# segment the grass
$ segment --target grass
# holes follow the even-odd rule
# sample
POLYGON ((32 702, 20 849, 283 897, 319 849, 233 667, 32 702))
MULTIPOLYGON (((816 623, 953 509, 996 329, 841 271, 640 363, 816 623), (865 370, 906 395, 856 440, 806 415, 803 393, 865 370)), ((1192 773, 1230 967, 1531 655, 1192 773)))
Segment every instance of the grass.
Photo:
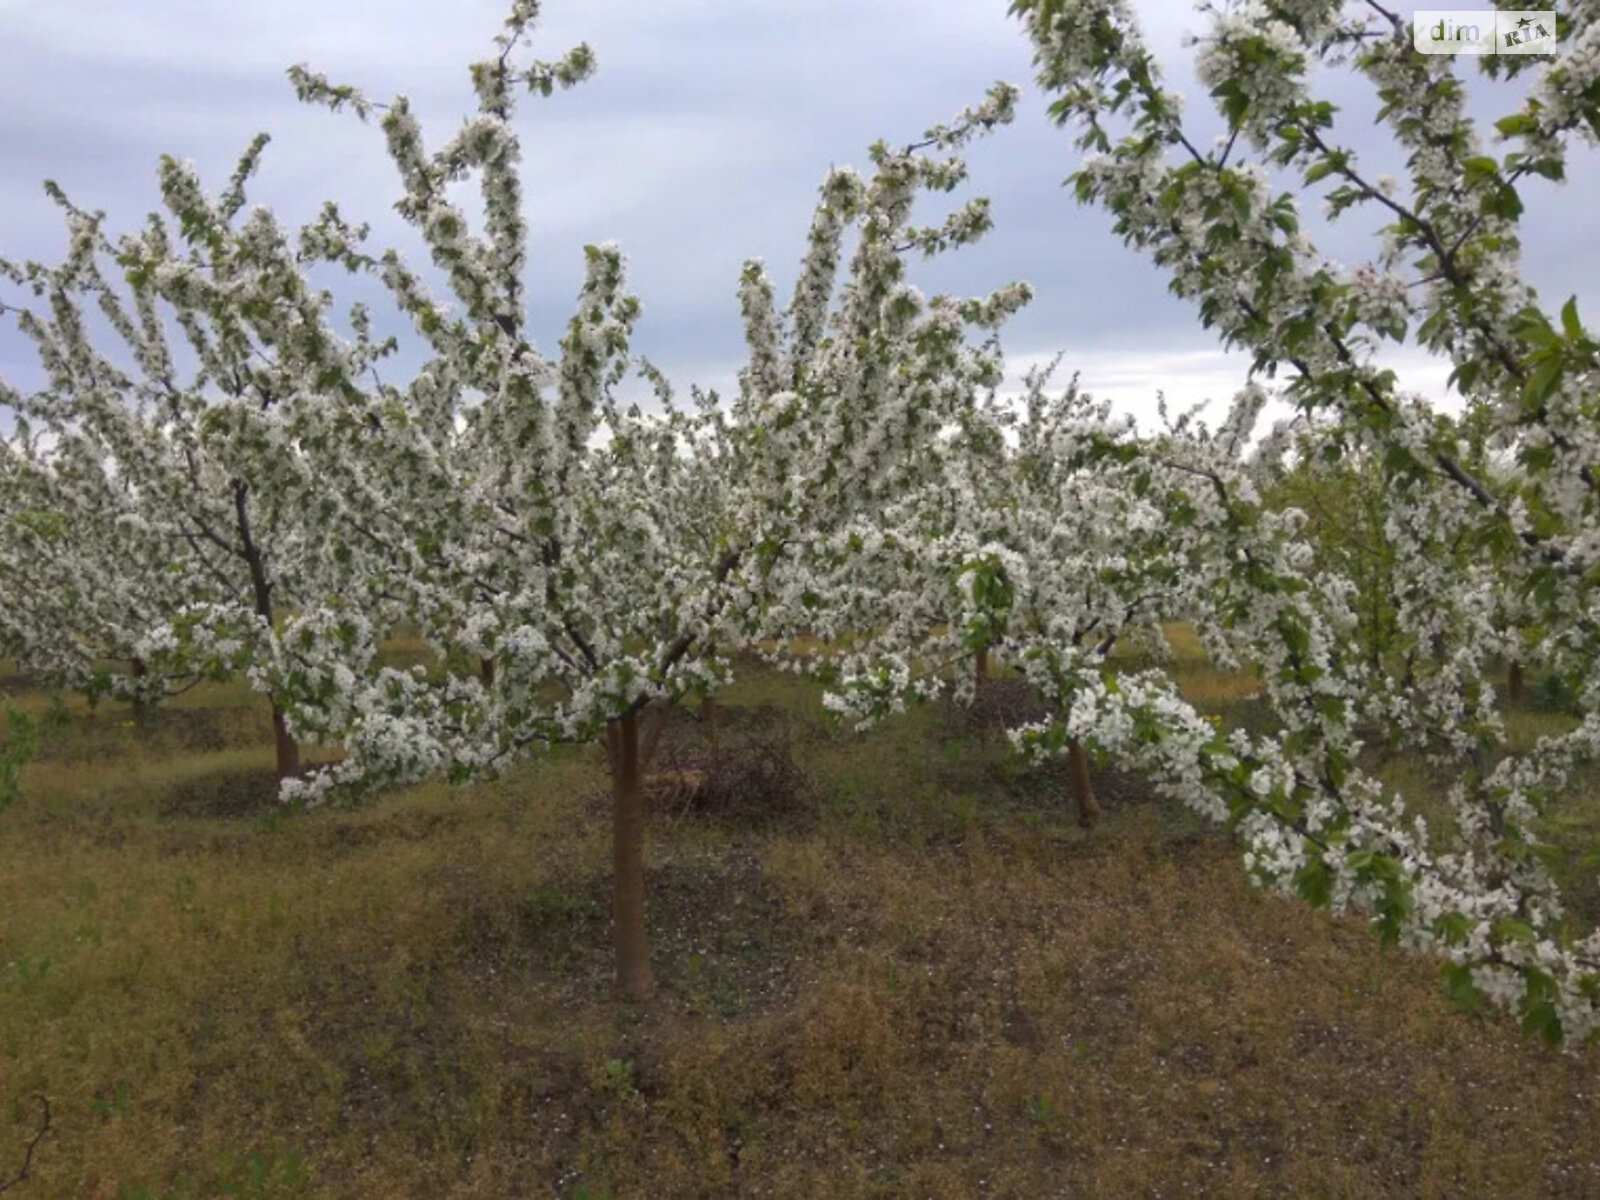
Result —
MULTIPOLYGON (((116 705, 48 726, 23 801, 0 818, 0 1180, 16 1169, 48 1094, 54 1121, 17 1196, 155 1200, 207 1197, 1139 1196, 1591 1196, 1600 1193, 1600 1055, 1571 1058, 1448 1007, 1431 962, 1380 948, 1362 926, 1251 891, 1230 841, 1149 797, 1134 779, 1099 775, 1107 819, 1093 834, 1077 829, 1058 773, 1022 768, 995 739, 930 706, 860 736, 823 724, 811 683, 753 671, 723 696, 725 741, 779 738, 813 780, 818 799, 810 819, 773 824, 662 814, 650 830, 650 921, 660 996, 645 1008, 611 998, 605 779, 597 750, 577 747, 470 790, 432 785, 389 794, 359 809, 284 813, 251 789, 272 760, 266 715, 243 690, 208 686, 182 698, 183 719, 132 728, 116 705)), ((1202 704, 1247 705, 1248 688, 1180 655, 1173 669, 1202 704)), ((1597 833, 1591 804, 1576 801, 1564 819, 1575 845, 1597 833)), ((699 733, 675 725, 667 736, 688 747, 699 733)))

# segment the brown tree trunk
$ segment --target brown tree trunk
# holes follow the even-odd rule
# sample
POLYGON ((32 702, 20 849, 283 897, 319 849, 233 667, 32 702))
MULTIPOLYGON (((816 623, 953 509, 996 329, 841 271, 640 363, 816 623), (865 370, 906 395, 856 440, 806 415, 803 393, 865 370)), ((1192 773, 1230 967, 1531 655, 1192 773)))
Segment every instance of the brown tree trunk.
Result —
POLYGON ((1073 796, 1078 815, 1078 823, 1085 829, 1091 828, 1100 820, 1101 810, 1094 792, 1089 772, 1088 758, 1079 740, 1075 738, 1068 742, 1069 761, 1073 784, 1073 796))
POLYGON ((141 657, 133 657, 131 661, 131 673, 141 685, 132 704, 134 721, 140 728, 150 725, 153 715, 153 707, 144 693, 142 683, 148 674, 148 665, 141 657))
MULTIPOLYGON (((255 541, 249 514, 249 484, 236 478, 232 484, 236 516, 236 528, 240 542, 239 553, 249 568, 255 611, 269 627, 274 625, 275 619, 272 597, 274 587, 260 548, 255 541)), ((299 747, 289 730, 284 712, 277 699, 271 701, 277 777, 280 781, 299 776, 301 771, 299 747)))
POLYGON ((606 736, 611 768, 614 811, 613 858, 613 927, 617 987, 622 998, 629 1002, 645 1002, 653 992, 645 918, 644 848, 645 836, 645 803, 639 741, 639 722, 637 712, 608 722, 606 736))
POLYGON ((490 657, 480 658, 480 678, 486 688, 493 688, 496 677, 496 667, 495 660, 490 657))
POLYGON ((990 675, 989 648, 985 646, 976 652, 974 664, 974 696, 981 694, 984 686, 990 675))
POLYGON ((1509 679, 1508 692, 1510 701, 1515 704, 1519 704, 1523 701, 1525 687, 1523 663, 1519 660, 1511 662, 1509 669, 1509 679))
POLYGON ((283 710, 274 702, 272 708, 272 719, 276 757, 276 771, 279 781, 299 776, 301 769, 299 746, 289 730, 283 710))

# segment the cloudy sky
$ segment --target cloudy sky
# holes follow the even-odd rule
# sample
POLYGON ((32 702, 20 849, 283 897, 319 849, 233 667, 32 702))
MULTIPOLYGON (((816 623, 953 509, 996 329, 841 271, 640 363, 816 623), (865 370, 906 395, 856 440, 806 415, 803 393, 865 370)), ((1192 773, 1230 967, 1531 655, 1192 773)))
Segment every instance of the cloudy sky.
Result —
MULTIPOLYGON (((1089 388, 1137 412, 1150 411, 1158 388, 1180 403, 1232 394, 1246 364, 1223 353, 1152 267, 1113 236, 1105 213, 1079 208, 1061 182, 1076 164, 1070 136, 1050 126, 1031 80, 1029 46, 998 0, 550 0, 532 51, 545 59, 587 40, 598 58, 598 76, 574 91, 525 102, 521 114, 535 328, 541 345, 552 349, 577 293, 584 243, 613 239, 623 245, 645 311, 636 344, 682 385, 728 386, 743 356, 734 288, 743 259, 762 257, 783 286, 794 276, 817 186, 830 164, 866 164, 865 148, 879 137, 903 142, 975 100, 998 78, 1026 87, 1021 119, 970 153, 974 192, 991 196, 998 228, 979 245, 914 269, 924 290, 977 294, 1014 278, 1032 282, 1038 298, 1007 332, 1007 350, 1018 365, 1060 352, 1089 388)), ((56 261, 64 244, 59 214, 40 187, 53 178, 82 206, 107 210, 114 232, 133 228, 158 202, 154 166, 163 153, 195 161, 210 191, 221 190, 241 148, 261 129, 274 136, 251 196, 296 225, 333 198, 350 218, 372 221, 376 246, 396 245, 424 259, 391 207, 399 187, 377 128, 297 103, 283 71, 301 61, 381 100, 403 91, 418 110, 431 141, 448 134, 473 104, 464 66, 484 53, 505 12, 500 0, 233 0, 0 0, 0 255, 56 261)), ((1530 197, 1527 273, 1548 303, 1576 293, 1590 322, 1600 307, 1599 169, 1588 160, 1564 189, 1550 186, 1530 197)), ((1179 38, 1200 26, 1184 0, 1136 0, 1146 28, 1199 118, 1206 109, 1179 38)), ((30 348, 7 326, 0 329, 0 377, 24 387, 38 380, 30 348)), ((1351 141, 1385 165, 1358 92, 1348 89, 1351 141)), ((1411 355, 1398 360, 1417 389, 1439 394, 1447 369, 1411 355)), ((1360 230, 1334 230, 1334 250, 1359 251, 1360 230)), ((1502 107, 1485 94, 1485 116, 1502 107)))

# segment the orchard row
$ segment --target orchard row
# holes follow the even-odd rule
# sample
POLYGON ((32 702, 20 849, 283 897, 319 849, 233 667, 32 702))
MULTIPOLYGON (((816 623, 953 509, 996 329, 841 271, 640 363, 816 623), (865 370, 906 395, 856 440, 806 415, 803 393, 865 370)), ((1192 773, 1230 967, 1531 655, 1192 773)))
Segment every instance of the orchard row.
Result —
POLYGON ((398 210, 428 245, 432 270, 414 268, 330 205, 298 231, 245 200, 265 136, 216 196, 182 163, 162 162, 163 213, 119 238, 57 190, 71 242, 60 266, 0 261, 8 311, 36 345, 48 382, 34 395, 0 387, 0 650, 51 683, 149 706, 200 679, 244 678, 271 701, 283 795, 310 799, 442 775, 467 781, 561 742, 604 740, 615 786, 617 980, 629 998, 651 990, 644 907, 641 712, 715 690, 754 653, 829 680, 828 707, 859 724, 942 692, 970 698, 995 656, 1021 667, 1052 715, 1010 732, 1019 754, 1112 760, 1237 833, 1254 876, 1317 905, 1368 911, 1383 937, 1441 955, 1457 998, 1507 1009, 1548 1039, 1578 1046, 1600 1030, 1600 935, 1574 933, 1542 851, 1540 824, 1600 744, 1600 347, 1571 302, 1550 313, 1519 276, 1519 184, 1562 177, 1571 143, 1600 139, 1600 23, 1587 3, 1560 11, 1558 55, 1482 61, 1529 82, 1487 151, 1453 58, 1415 53, 1404 21, 1376 4, 1254 1, 1211 15, 1198 66, 1230 134, 1202 151, 1122 0, 1015 0, 1055 115, 1084 151, 1072 181, 1224 339, 1253 353, 1253 374, 1214 429, 1189 413, 1144 430, 1045 371, 1007 393, 998 330, 1030 297, 1022 283, 974 299, 923 295, 909 264, 980 239, 991 223, 982 198, 918 226, 917 200, 964 184, 963 146, 1010 122, 1019 94, 1007 84, 906 148, 872 147, 870 173, 836 169, 823 182, 793 294, 782 302, 758 261, 737 282, 749 356, 735 396, 687 395, 629 349, 639 311, 616 246, 588 246, 578 306, 553 356, 529 338, 516 98, 575 85, 594 69, 587 46, 553 62, 522 63, 538 4, 517 0, 490 57, 470 68, 478 108, 447 143, 430 150, 404 97, 383 104, 299 67, 290 73, 301 99, 378 121, 405 189, 398 210), (1191 622, 1216 665, 1259 672, 1272 732, 1219 729, 1184 700, 1166 673, 1106 668, 1119 641, 1157 646, 1169 622, 1191 622), (1366 79, 1408 167, 1402 181, 1370 178, 1306 82, 1313 67, 1366 79), (1494 680, 1505 663, 1569 681, 1572 728, 1512 753, 1494 680), (331 263, 381 283, 420 341, 423 364, 401 383, 385 373, 400 346, 308 278, 331 263), (1451 829, 1433 830, 1361 763, 1362 748, 1383 741, 1450 772, 1451 829), (1387 222, 1370 263, 1333 263, 1301 231, 1300 203, 1319 192, 1332 215, 1375 206, 1387 222), (1441 415, 1374 360, 1379 343, 1408 341, 1451 359, 1464 412, 1441 415), (1295 489, 1332 478, 1348 489, 1360 550, 1336 552, 1312 531, 1295 489), (419 632, 449 670, 386 666, 379 643, 398 627, 419 632), (1278 379, 1295 416, 1262 432, 1263 378, 1278 379), (341 746, 334 764, 302 764, 305 741, 341 746), (633 372, 655 392, 645 408, 618 399, 633 372), (479 180, 481 212, 452 201, 451 183, 479 180))

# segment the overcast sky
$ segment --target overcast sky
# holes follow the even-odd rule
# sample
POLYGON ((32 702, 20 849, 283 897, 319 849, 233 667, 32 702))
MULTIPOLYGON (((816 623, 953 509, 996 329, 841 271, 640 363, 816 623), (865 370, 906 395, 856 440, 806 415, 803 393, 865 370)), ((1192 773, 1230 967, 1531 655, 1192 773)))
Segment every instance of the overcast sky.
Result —
MULTIPOLYGON (((742 260, 762 257, 783 287, 794 277, 818 183, 831 164, 866 165, 865 148, 878 137, 903 142, 976 100, 999 78, 1025 87, 1021 118, 970 153, 974 192, 992 197, 997 228, 980 244, 913 270, 923 290, 977 294, 1015 278, 1032 283, 1037 299, 1008 330, 1007 352, 1018 365, 1062 351, 1088 387, 1138 412, 1150 411, 1158 388, 1180 403, 1232 394, 1246 363, 1222 354, 1189 307, 1168 296, 1163 276, 1112 235, 1106 213, 1078 207, 1061 182, 1076 165, 1071 136, 1050 126, 1031 78, 1029 45, 1000 0, 551 0, 532 52, 551 59, 583 40, 596 51, 598 76, 574 91, 525 101, 519 118, 531 244, 529 284, 538 343, 552 351, 578 288, 584 243, 614 239, 623 246, 644 312, 635 347, 658 361, 679 385, 728 386, 744 355, 734 289, 742 260)), ((60 215, 39 186, 51 177, 79 204, 108 211, 113 233, 134 228, 158 202, 154 168, 161 153, 193 160, 214 195, 256 131, 274 135, 251 197, 297 225, 334 198, 349 218, 372 221, 375 246, 418 247, 390 208, 400 189, 377 128, 296 102, 284 68, 301 61, 380 100, 404 91, 434 143, 473 107, 465 65, 484 54, 505 13, 501 0, 0 0, 0 255, 56 261, 64 245, 60 215)), ((1530 193, 1527 275, 1551 305, 1576 292, 1591 327, 1600 302, 1600 172, 1590 156, 1567 186, 1530 193)), ((1146 28, 1198 117, 1207 107, 1178 39, 1199 22, 1184 2, 1135 0, 1146 28)), ((38 380, 31 350, 9 326, 0 329, 0 377, 24 387, 38 380)), ((1412 356, 1399 360, 1414 387, 1438 395, 1448 369, 1412 356)), ((1384 165, 1368 120, 1352 124, 1349 139, 1384 165)), ((1358 230, 1336 235, 1334 249, 1359 249, 1358 230)), ((1352 112, 1363 112, 1360 93, 1346 89, 1352 112)))

